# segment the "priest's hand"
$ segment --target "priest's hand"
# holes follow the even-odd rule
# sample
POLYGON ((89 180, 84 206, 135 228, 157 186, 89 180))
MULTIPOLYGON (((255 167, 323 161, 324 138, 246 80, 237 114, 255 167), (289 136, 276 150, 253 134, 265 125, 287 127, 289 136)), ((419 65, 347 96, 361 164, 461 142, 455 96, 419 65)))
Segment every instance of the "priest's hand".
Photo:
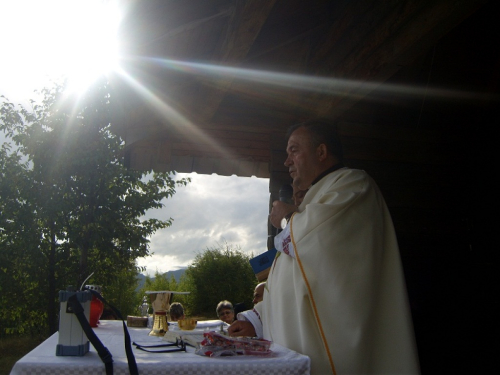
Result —
POLYGON ((275 228, 282 229, 281 222, 282 224, 282 219, 289 215, 298 210, 297 206, 280 201, 273 201, 273 206, 270 215, 270 222, 275 228))
POLYGON ((247 321, 238 320, 234 322, 233 322, 228 329, 228 332, 230 336, 239 336, 254 337, 256 336, 256 332, 254 327, 251 322, 247 321))

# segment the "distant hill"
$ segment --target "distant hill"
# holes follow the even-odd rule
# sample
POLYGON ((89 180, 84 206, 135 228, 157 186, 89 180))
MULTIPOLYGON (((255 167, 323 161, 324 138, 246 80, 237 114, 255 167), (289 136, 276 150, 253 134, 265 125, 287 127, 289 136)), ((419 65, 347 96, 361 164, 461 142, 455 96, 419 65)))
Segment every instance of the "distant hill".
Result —
MULTIPOLYGON (((184 267, 177 270, 171 271, 167 271, 166 273, 162 274, 167 277, 169 281, 172 275, 173 275, 176 281, 179 282, 180 278, 185 272, 187 268, 188 267, 184 267)), ((139 281, 138 286, 136 289, 137 291, 141 289, 144 285, 146 277, 145 275, 139 273, 138 277, 139 281)), ((154 280, 154 277, 151 277, 152 280, 154 280)))

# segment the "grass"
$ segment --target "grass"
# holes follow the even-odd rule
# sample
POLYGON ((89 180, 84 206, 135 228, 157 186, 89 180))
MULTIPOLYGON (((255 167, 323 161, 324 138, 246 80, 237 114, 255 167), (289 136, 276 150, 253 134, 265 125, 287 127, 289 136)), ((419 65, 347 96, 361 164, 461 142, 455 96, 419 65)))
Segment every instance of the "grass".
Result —
POLYGON ((45 340, 39 337, 34 338, 29 336, 13 336, 11 337, 6 337, 0 338, 0 375, 8 375, 16 362, 18 360, 45 340))

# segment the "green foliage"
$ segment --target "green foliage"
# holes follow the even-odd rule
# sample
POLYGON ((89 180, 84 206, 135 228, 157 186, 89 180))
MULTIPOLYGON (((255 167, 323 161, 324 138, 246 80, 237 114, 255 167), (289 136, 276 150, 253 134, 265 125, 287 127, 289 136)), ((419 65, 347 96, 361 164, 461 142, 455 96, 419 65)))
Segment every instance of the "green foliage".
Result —
MULTIPOLYGON (((143 287, 140 292, 143 294, 147 291, 161 291, 176 290, 171 288, 171 283, 165 275, 160 273, 157 270, 153 279, 148 276, 147 275, 143 287)), ((172 277, 173 281, 175 282, 175 278, 172 277)))
POLYGON ((23 198, 31 189, 28 166, 21 161, 21 155, 17 152, 10 153, 10 147, 5 143, 0 149, 0 329, 0 336, 5 333, 24 333, 37 334, 45 325, 46 315, 45 311, 26 310, 26 305, 47 307, 46 299, 38 291, 39 287, 47 287, 46 275, 43 271, 47 261, 42 255, 41 250, 43 245, 40 240, 42 234, 37 222, 34 205, 28 200, 23 198))
POLYGON ((120 311, 120 312, 126 320, 127 315, 137 315, 138 298, 137 295, 136 290, 138 282, 137 280, 138 270, 132 263, 129 268, 120 270, 112 280, 106 283, 100 281, 98 285, 102 285, 102 294, 105 299, 120 311))
POLYGON ((252 306, 253 290, 257 282, 249 261, 252 257, 246 255, 240 251, 239 247, 234 248, 226 243, 218 248, 209 248, 202 253, 197 255, 192 263, 185 272, 185 279, 181 283, 186 290, 191 292, 186 298, 190 310, 192 314, 202 315, 207 317, 216 318, 216 306, 222 300, 228 300, 234 304, 243 302, 248 307, 252 306))
MULTIPOLYGON (((184 291, 179 289, 179 286, 174 276, 172 275, 169 280, 165 274, 161 274, 157 270, 153 279, 147 275, 145 280, 144 285, 140 290, 138 294, 139 298, 137 302, 136 306, 139 306, 144 296, 148 297, 147 298, 147 302, 151 305, 152 301, 150 300, 149 295, 146 295, 146 291, 184 291)), ((184 305, 185 301, 183 299, 180 295, 173 295, 171 301, 172 302, 180 302, 184 305)))
POLYGON ((106 81, 100 81, 82 97, 67 97, 62 84, 43 90, 44 98, 39 105, 33 101, 31 109, 15 105, 3 98, 0 108, 0 129, 16 146, 15 151, 9 143, 1 146, 0 155, 0 335, 8 331, 28 332, 36 327, 48 327, 50 332, 57 330, 58 291, 70 285, 79 286, 90 273, 95 272, 88 283, 102 285, 111 302, 125 311, 132 305, 137 272, 136 258, 149 255, 149 237, 157 230, 170 226, 173 220, 142 219, 147 210, 164 206, 162 200, 173 196, 176 187, 188 184, 188 179, 174 180, 169 173, 145 173, 127 170, 122 163, 125 143, 110 130, 113 117, 113 91, 106 81))

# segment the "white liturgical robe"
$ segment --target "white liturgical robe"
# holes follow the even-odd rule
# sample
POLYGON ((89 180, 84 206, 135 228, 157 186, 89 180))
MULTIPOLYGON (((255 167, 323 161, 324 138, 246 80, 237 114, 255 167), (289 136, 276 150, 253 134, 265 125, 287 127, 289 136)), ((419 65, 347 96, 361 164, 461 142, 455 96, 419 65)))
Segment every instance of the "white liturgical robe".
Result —
POLYGON ((376 184, 364 171, 344 168, 328 174, 310 188, 299 208, 290 221, 290 239, 295 252, 295 257, 280 252, 272 265, 262 303, 257 306, 263 320, 263 337, 311 357, 311 374, 414 374, 419 372, 418 360, 411 317, 399 252, 392 221, 384 200, 376 184))

